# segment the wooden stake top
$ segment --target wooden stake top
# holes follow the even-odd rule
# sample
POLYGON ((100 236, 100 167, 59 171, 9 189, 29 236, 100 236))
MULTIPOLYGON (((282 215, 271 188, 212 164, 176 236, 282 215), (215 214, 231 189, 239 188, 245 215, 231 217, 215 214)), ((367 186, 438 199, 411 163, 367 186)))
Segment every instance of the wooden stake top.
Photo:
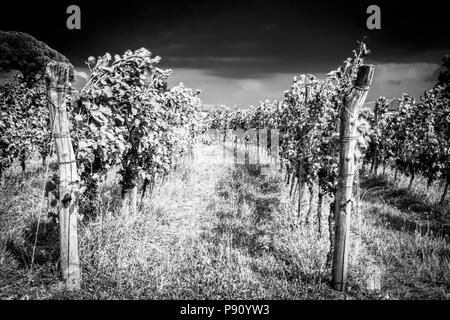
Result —
POLYGON ((354 85, 354 86, 366 91, 371 86, 374 75, 375 67, 374 65, 364 64, 359 67, 354 85))
POLYGON ((46 69, 45 75, 47 83, 50 87, 65 87, 70 86, 69 75, 70 77, 70 67, 67 63, 57 62, 51 62, 47 64, 46 69))

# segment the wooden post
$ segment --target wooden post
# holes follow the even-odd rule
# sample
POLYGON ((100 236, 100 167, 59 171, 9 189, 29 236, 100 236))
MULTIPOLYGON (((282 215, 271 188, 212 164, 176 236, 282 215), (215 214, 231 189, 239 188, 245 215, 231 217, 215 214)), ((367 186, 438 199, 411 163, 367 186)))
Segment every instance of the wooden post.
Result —
POLYGON ((374 65, 361 65, 358 70, 358 74, 353 87, 349 94, 344 98, 344 105, 341 110, 340 122, 340 143, 339 166, 339 179, 335 202, 336 227, 332 271, 332 285, 334 289, 344 291, 346 283, 349 241, 349 234, 350 218, 354 203, 353 194, 353 188, 355 168, 355 152, 356 144, 357 124, 360 108, 364 103, 374 75, 374 65))
POLYGON ((65 95, 70 88, 69 77, 69 66, 63 63, 51 62, 46 66, 46 74, 47 92, 49 104, 50 123, 55 140, 56 150, 58 160, 60 181, 59 192, 60 207, 59 212, 60 236, 60 266, 63 278, 66 282, 67 288, 71 290, 80 288, 81 275, 80 270, 78 252, 77 224, 78 210, 78 190, 79 178, 77 171, 75 157, 71 141, 67 116, 66 101, 65 95))
MULTIPOLYGON (((301 218, 301 214, 302 204, 304 198, 306 194, 306 182, 302 180, 304 179, 303 173, 302 162, 302 157, 301 150, 299 150, 299 154, 301 155, 298 159, 297 166, 297 172, 299 188, 298 204, 297 208, 297 212, 298 218, 302 219, 301 218)), ((309 91, 309 83, 306 83, 305 88, 304 106, 306 110, 308 105, 309 91)))

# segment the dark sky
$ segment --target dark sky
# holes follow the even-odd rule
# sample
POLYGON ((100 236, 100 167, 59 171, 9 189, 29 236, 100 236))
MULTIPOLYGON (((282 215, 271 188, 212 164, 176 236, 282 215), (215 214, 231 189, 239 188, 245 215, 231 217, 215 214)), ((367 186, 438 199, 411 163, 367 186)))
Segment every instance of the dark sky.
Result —
POLYGON ((357 41, 366 35, 371 54, 367 61, 376 65, 376 80, 368 98, 375 98, 380 95, 397 96, 406 91, 417 97, 427 88, 432 86, 443 55, 450 52, 447 9, 443 1, 427 1, 421 5, 408 1, 347 1, 343 2, 331 1, 230 1, 82 1, 11 1, 6 7, 2 4, 0 30, 13 30, 27 32, 67 56, 80 72, 85 70, 84 62, 88 56, 96 56, 109 52, 113 54, 143 47, 162 57, 161 67, 173 68, 172 84, 182 81, 188 86, 202 89, 202 98, 205 103, 253 105, 262 99, 282 98, 283 90, 288 89, 293 75, 301 73, 314 73, 320 77, 336 67, 350 54, 357 41), (67 30, 66 25, 66 9, 72 3, 81 7, 81 30, 67 30), (372 3, 381 7, 381 30, 370 30, 366 28, 367 8, 372 3))

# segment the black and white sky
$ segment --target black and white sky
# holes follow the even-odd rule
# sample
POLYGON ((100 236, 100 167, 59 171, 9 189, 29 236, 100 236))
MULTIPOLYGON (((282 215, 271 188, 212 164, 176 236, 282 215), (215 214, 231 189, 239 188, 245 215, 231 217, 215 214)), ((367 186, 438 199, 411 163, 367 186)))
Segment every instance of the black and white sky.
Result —
POLYGON ((77 69, 81 78, 88 71, 84 62, 90 56, 98 56, 108 52, 113 54, 143 47, 162 57, 161 67, 174 69, 170 84, 174 85, 181 81, 187 86, 201 89, 203 103, 247 106, 265 99, 281 99, 295 74, 312 73, 320 78, 338 66, 349 56, 357 41, 365 37, 371 53, 366 62, 376 64, 376 77, 368 99, 375 99, 379 96, 400 96, 404 91, 416 97, 434 85, 443 56, 450 52, 448 11, 444 1, 429 0, 425 2, 401 1, 321 1, 247 0, 135 1, 92 1, 10 1, 2 6, 0 17, 0 30, 11 30, 27 32, 67 56, 77 69), (67 6, 77 4, 81 9, 81 30, 70 30, 66 28, 67 6), (367 6, 375 4, 381 8, 381 30, 367 30, 367 6))

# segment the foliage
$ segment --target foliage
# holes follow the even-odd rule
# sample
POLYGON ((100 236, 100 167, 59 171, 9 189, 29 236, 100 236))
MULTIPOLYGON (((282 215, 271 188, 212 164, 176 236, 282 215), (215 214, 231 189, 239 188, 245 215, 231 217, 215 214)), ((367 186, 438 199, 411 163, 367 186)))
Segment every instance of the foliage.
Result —
MULTIPOLYGON (((433 181, 442 179, 448 185, 450 178, 450 131, 449 127, 450 119, 449 101, 450 103, 448 76, 448 70, 441 73, 437 85, 433 88, 426 91, 419 101, 405 94, 402 99, 398 109, 390 112, 387 109, 386 99, 382 96, 378 99, 374 113, 367 116, 371 126, 370 137, 371 141, 368 155, 368 160, 375 162, 380 162, 386 165, 390 162, 399 171, 411 176, 410 186, 418 172, 428 179, 429 186, 433 181)), ((448 67, 448 56, 444 61, 444 66, 448 67)), ((445 189, 441 202, 443 202, 447 189, 445 189)))
POLYGON ((118 165, 122 176, 123 193, 136 186, 139 177, 153 182, 156 174, 165 175, 184 152, 187 141, 190 137, 189 130, 195 122, 199 103, 198 93, 181 85, 168 89, 166 81, 172 70, 162 70, 155 66, 160 60, 160 56, 152 57, 151 52, 143 48, 133 52, 128 50, 121 56, 117 55, 113 58, 108 53, 96 60, 91 58, 92 73, 86 86, 80 93, 74 108, 75 132, 76 140, 74 144, 82 177, 97 180, 101 180, 112 166, 118 165))
MULTIPOLYGON (((284 99, 279 102, 260 102, 258 106, 242 110, 236 109, 230 112, 222 110, 217 110, 210 114, 208 122, 212 129, 243 129, 276 128, 280 129, 280 154, 288 175, 298 176, 301 183, 313 184, 318 178, 320 187, 324 193, 334 193, 336 187, 337 169, 339 116, 345 97, 351 89, 358 70, 368 52, 364 43, 362 41, 353 52, 353 57, 345 60, 343 66, 329 73, 325 80, 320 80, 312 75, 302 75, 294 77, 291 87, 285 93, 284 99)), ((360 138, 358 146, 363 147, 367 142, 360 138)), ((362 154, 358 153, 358 157, 362 154)))
MULTIPOLYGON (((18 70, 23 74, 25 83, 30 86, 42 79, 45 72, 45 68, 48 62, 52 61, 56 61, 68 63, 70 66, 68 59, 64 56, 44 43, 25 33, 13 31, 0 31, 0 71, 18 70)), ((72 65, 70 74, 72 79, 74 76, 74 71, 72 65)))
POLYGON ((49 135, 49 119, 48 110, 46 104, 47 100, 45 86, 41 81, 32 88, 28 88, 21 74, 17 74, 12 82, 6 84, 0 94, 0 166, 3 170, 7 168, 15 158, 20 158, 24 170, 25 166, 25 161, 34 152, 39 152, 42 157, 46 157, 48 153, 49 135))

